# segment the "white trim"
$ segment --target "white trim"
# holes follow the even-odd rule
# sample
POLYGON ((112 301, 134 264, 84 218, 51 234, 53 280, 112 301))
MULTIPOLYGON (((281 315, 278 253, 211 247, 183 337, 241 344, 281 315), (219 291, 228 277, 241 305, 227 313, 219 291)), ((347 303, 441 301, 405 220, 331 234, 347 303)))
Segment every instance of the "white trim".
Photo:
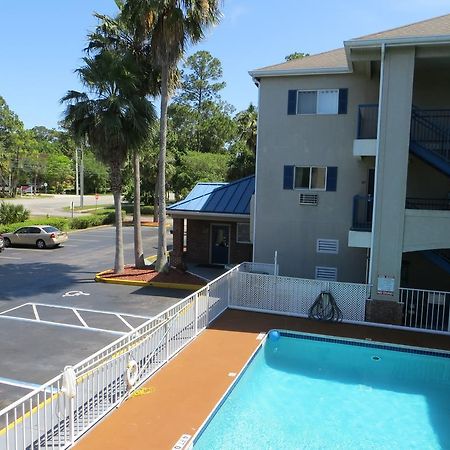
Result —
POLYGON ((184 218, 188 219, 205 220, 209 219, 228 220, 240 220, 245 219, 250 220, 250 214, 237 214, 215 213, 196 212, 183 210, 178 211, 174 210, 167 210, 167 214, 176 217, 184 218))
POLYGON ((249 71, 249 75, 255 78, 270 77, 288 76, 309 75, 337 74, 347 74, 352 73, 352 70, 347 67, 340 66, 333 68, 319 68, 321 67, 304 69, 297 68, 293 69, 283 69, 279 70, 275 69, 263 69, 259 70, 249 71))

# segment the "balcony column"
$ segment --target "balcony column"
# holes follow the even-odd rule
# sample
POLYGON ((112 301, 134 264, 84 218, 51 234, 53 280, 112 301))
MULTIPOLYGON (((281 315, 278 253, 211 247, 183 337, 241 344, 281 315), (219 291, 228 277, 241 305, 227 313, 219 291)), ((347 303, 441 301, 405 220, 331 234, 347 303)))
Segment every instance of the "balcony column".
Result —
POLYGON ((398 304, 401 270, 407 178, 414 71, 415 48, 411 47, 390 47, 385 50, 384 60, 382 64, 380 82, 380 94, 378 122, 378 135, 375 178, 374 211, 373 217, 370 274, 372 286, 371 298, 375 301, 369 309, 368 314, 378 312, 371 320, 398 323, 401 319, 401 312, 398 304))

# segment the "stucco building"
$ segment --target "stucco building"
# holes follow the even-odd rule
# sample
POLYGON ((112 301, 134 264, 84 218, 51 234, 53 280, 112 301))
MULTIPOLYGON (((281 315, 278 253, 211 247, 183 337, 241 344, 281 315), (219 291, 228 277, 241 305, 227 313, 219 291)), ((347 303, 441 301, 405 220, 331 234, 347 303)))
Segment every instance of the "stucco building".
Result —
POLYGON ((450 14, 411 25, 346 41, 343 48, 251 71, 251 75, 259 88, 259 107, 256 182, 253 228, 253 259, 257 262, 272 262, 277 251, 281 275, 342 281, 370 283, 372 304, 396 316, 399 312, 399 287, 450 290, 450 14))

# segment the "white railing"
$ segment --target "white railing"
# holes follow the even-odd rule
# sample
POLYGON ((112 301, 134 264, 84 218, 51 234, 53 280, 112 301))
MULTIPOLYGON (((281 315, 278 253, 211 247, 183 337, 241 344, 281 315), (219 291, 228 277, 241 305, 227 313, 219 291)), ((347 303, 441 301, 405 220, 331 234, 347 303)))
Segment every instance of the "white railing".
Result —
POLYGON ((256 273, 272 275, 278 275, 279 271, 279 264, 267 263, 247 262, 243 262, 243 263, 239 265, 239 271, 243 272, 256 273))
POLYGON ((70 447, 78 438, 110 411, 122 402, 157 370, 185 346, 212 321, 228 307, 233 276, 238 270, 237 266, 178 303, 73 367, 76 377, 76 388, 74 398, 69 398, 63 391, 63 378, 62 374, 0 411, 0 450, 45 449, 61 449, 70 447), (137 364, 137 372, 135 384, 130 388, 126 372, 131 360, 137 364))
POLYGON ((344 320, 361 322, 365 320, 365 307, 369 292, 368 285, 364 284, 321 281, 244 272, 240 270, 234 275, 232 296, 230 307, 247 310, 305 317, 309 316, 308 311, 321 292, 326 291, 331 293, 342 312, 344 320))
POLYGON ((409 327, 427 329, 437 331, 450 332, 450 292, 428 290, 424 290, 408 288, 400 288, 400 302, 403 306, 403 325, 409 327))

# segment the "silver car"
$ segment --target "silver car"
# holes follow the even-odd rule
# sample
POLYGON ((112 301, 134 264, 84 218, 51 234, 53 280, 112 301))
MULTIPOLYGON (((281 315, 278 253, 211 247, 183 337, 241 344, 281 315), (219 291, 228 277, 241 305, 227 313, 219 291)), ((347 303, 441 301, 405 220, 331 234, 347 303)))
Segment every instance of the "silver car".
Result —
POLYGON ((33 245, 40 249, 43 249, 47 247, 55 247, 68 240, 68 234, 59 230, 59 229, 49 225, 35 225, 20 228, 11 233, 2 233, 5 248, 14 245, 33 245))

